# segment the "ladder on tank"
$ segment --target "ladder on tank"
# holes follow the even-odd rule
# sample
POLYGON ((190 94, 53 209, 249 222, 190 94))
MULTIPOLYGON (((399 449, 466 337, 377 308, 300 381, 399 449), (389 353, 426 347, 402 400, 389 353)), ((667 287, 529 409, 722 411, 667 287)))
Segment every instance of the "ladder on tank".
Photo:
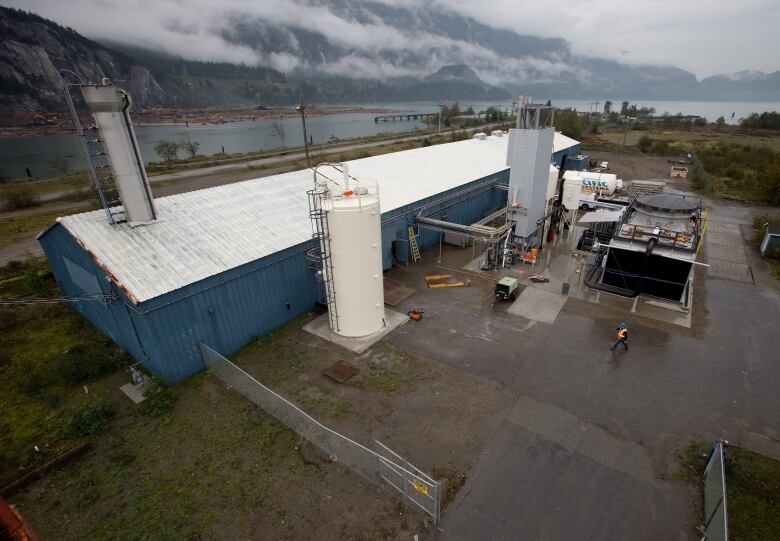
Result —
POLYGON ((408 232, 409 240, 413 262, 417 262, 421 260, 421 257, 417 240, 417 235, 415 234, 413 226, 409 225, 408 228, 408 232))
POLYGON ((89 175, 98 193, 100 200, 106 212, 109 221, 112 225, 125 222, 126 218, 107 154, 100 138, 96 126, 91 126, 85 129, 81 124, 70 91, 70 86, 80 86, 67 83, 64 78, 64 73, 60 72, 61 80, 66 102, 70 111, 74 128, 78 137, 80 149, 86 161, 89 175))
POLYGON ((334 288, 332 260, 330 256, 331 252, 327 213, 322 207, 322 200, 326 192, 324 188, 317 187, 307 192, 309 199, 309 214, 312 225, 312 238, 317 241, 317 246, 307 253, 307 258, 319 271, 318 278, 323 282, 325 290, 325 301, 328 308, 328 313, 331 327, 335 332, 339 330, 336 296, 334 288))

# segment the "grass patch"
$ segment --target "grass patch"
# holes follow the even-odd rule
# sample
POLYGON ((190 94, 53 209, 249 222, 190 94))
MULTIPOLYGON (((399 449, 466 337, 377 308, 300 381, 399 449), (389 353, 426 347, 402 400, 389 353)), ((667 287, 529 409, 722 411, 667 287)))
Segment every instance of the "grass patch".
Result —
POLYGON ((728 447, 726 455, 727 501, 730 539, 737 541, 759 541, 780 539, 780 461, 737 447, 728 447))
POLYGON ((91 401, 82 404, 70 410, 68 417, 59 432, 65 438, 72 439, 95 435, 103 432, 108 428, 108 424, 115 414, 114 409, 109 405, 101 401, 91 401))
MULTIPOLYGON (((55 456, 73 444, 68 441, 69 430, 62 430, 63 419, 68 420, 83 402, 86 394, 82 386, 88 385, 90 398, 99 397, 102 389, 108 387, 113 375, 130 363, 130 359, 66 304, 0 306, 0 380, 3 390, 0 397, 0 485, 5 485, 55 456)), ((0 269, 0 298, 48 297, 60 294, 45 259, 39 258, 10 264, 0 269)))
POLYGON ((677 457, 680 468, 671 478, 687 481, 699 485, 703 485, 703 476, 705 467, 704 460, 706 457, 706 451, 705 446, 698 442, 694 442, 686 448, 678 453, 677 457))
POLYGON ((139 404, 136 409, 139 413, 153 417, 159 417, 167 414, 172 410, 176 400, 176 396, 172 388, 166 385, 162 379, 157 377, 153 377, 148 380, 148 384, 144 393, 145 400, 139 404))
POLYGON ((3 207, 8 210, 18 210, 31 208, 40 205, 39 201, 35 193, 23 185, 17 185, 11 189, 7 190, 2 193, 2 199, 3 207))
POLYGON ((410 388, 422 377, 426 375, 423 365, 412 356, 394 347, 386 342, 381 342, 373 348, 371 356, 367 359, 368 367, 346 383, 357 388, 369 391, 388 393, 404 391, 410 388))
POLYGON ((324 396, 317 392, 315 387, 309 387, 307 390, 300 393, 296 396, 296 403, 306 412, 317 416, 330 417, 343 417, 352 413, 351 407, 349 403, 324 396))
POLYGON ((85 212, 91 209, 91 205, 82 204, 71 207, 47 210, 46 207, 42 207, 32 212, 26 214, 0 217, 0 235, 12 235, 31 232, 38 232, 44 229, 53 223, 58 217, 81 212, 85 212))
POLYGON ((95 451, 83 460, 54 472, 13 499, 44 539, 144 539, 177 540, 183 539, 250 538, 258 531, 273 532, 277 538, 299 537, 290 533, 299 513, 285 508, 313 505, 308 498, 301 502, 301 488, 320 476, 320 470, 304 465, 298 450, 303 443, 296 434, 269 417, 236 392, 226 389, 206 373, 189 379, 177 388, 177 403, 168 414, 171 419, 133 415, 133 408, 126 404, 106 434, 98 436, 95 451))

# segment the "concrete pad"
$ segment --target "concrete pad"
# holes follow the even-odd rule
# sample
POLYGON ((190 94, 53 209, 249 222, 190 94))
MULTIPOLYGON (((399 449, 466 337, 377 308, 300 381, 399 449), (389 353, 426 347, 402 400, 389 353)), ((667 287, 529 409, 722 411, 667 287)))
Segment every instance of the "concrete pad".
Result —
POLYGON ((765 435, 749 431, 748 431, 743 434, 742 440, 739 445, 742 447, 752 451, 772 458, 780 460, 780 442, 765 435))
POLYGON ((525 288, 518 298, 512 304, 507 310, 507 313, 522 316, 528 319, 553 324, 563 306, 568 298, 568 297, 555 293, 531 286, 525 288))
POLYGON ((740 247, 740 248, 718 244, 711 242, 707 244, 707 254, 708 260, 716 259, 746 264, 748 263, 747 257, 744 249, 740 247))
POLYGON ((709 277, 718 278, 753 284, 754 281, 751 269, 749 265, 713 258, 708 260, 710 265, 709 270, 709 277))
POLYGON ((356 353, 360 354, 364 352, 396 328, 410 320, 408 316, 391 310, 385 310, 385 320, 386 324, 385 328, 376 333, 364 337, 352 338, 344 337, 337 334, 331 330, 328 314, 324 314, 318 318, 310 322, 303 327, 304 330, 319 337, 336 344, 356 353))
POLYGON ((737 235, 741 235, 739 224, 730 223, 724 222, 717 222, 710 220, 707 228, 709 232, 722 233, 737 235))
POLYGON ((122 392, 136 404, 138 404, 142 402, 146 399, 141 389, 131 383, 126 384, 121 386, 120 389, 122 392))
POLYGON ((744 242, 740 234, 722 233, 709 231, 704 235, 708 246, 714 243, 715 244, 725 245, 735 249, 739 248, 744 250, 744 242))

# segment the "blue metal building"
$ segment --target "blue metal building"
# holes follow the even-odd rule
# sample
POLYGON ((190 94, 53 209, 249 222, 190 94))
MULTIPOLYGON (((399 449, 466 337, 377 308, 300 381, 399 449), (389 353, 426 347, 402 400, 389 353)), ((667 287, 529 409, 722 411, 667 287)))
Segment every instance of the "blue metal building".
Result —
MULTIPOLYGON (((153 373, 173 384, 205 368, 197 345, 202 341, 228 355, 258 336, 262 336, 298 316, 310 312, 321 297, 321 288, 306 255, 315 245, 311 239, 305 190, 312 185, 311 171, 301 171, 157 199, 160 223, 131 229, 127 224, 107 225, 103 210, 59 219, 38 236, 62 292, 72 297, 98 292, 111 298, 107 301, 74 302, 71 306, 153 373)), ((357 178, 375 181, 381 188, 383 264, 387 271, 395 258, 403 263, 408 255, 408 227, 417 215, 445 218, 452 222, 470 224, 506 203, 506 192, 496 186, 508 184, 509 170, 505 166, 506 139, 492 137, 487 141, 468 141, 423 148, 350 162, 350 173, 357 178)), ((568 141, 556 151, 551 161, 560 163, 563 154, 579 154, 578 142, 565 147, 568 141)), ((420 230, 419 245, 428 246, 438 243, 439 233, 420 230)))

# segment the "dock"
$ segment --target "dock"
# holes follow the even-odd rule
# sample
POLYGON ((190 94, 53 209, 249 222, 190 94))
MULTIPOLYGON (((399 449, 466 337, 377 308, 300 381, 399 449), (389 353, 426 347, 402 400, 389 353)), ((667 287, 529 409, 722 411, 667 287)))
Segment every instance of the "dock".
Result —
POLYGON ((437 117, 439 113, 408 113, 404 114, 400 114, 384 115, 375 116, 374 121, 375 123, 382 122, 394 121, 415 120, 423 120, 429 118, 433 118, 437 117))

